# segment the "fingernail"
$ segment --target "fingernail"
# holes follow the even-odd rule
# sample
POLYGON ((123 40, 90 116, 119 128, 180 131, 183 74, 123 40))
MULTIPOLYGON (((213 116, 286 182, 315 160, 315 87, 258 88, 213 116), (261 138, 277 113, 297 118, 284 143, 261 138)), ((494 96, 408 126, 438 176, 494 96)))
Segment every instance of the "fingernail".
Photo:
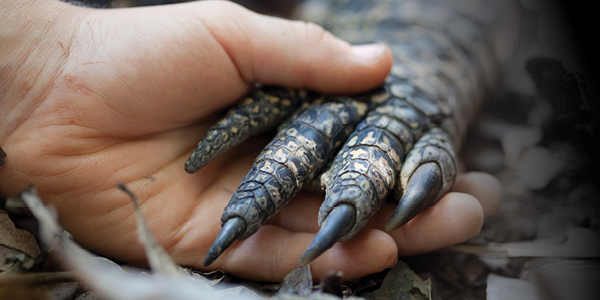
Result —
POLYGON ((371 60, 376 58, 380 56, 383 52, 385 48, 386 47, 382 44, 367 44, 363 45, 356 45, 352 47, 352 51, 354 55, 361 59, 366 60, 371 60))

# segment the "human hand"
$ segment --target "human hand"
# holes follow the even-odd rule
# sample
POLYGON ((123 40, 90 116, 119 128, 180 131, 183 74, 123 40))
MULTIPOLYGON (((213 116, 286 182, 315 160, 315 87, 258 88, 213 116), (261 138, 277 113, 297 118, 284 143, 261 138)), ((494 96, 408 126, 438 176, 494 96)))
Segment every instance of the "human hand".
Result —
MULTIPOLYGON (((8 155, 6 164, 0 171, 0 196, 16 193, 33 182, 44 200, 58 209, 61 223, 81 245, 95 252, 124 261, 145 264, 145 254, 137 238, 133 208, 127 196, 115 187, 121 181, 138 196, 149 226, 159 241, 179 264, 205 270, 202 264, 204 256, 220 229, 220 214, 266 140, 257 138, 226 153, 191 176, 182 168, 191 151, 213 121, 217 112, 239 100, 255 82, 307 88, 323 92, 349 93, 366 90, 381 83, 389 71, 392 59, 388 48, 353 48, 313 25, 257 15, 229 2, 203 2, 133 9, 101 10, 81 8, 54 1, 38 0, 23 4, 3 3, 1 27, 0 54, 5 56, 0 75, 0 112, 4 123, 0 129, 0 144, 8 155), (18 5, 32 5, 24 18, 18 5)), ((498 201, 496 181, 485 175, 472 174, 459 177, 454 191, 405 226, 389 234, 381 231, 393 208, 388 203, 361 233, 350 241, 336 245, 311 264, 316 280, 330 269, 343 270, 349 279, 380 271, 394 264, 398 256, 428 251, 459 242, 475 235, 480 229, 484 212, 493 210, 498 201)), ((253 236, 242 242, 237 242, 209 267, 252 279, 278 281, 297 266, 297 259, 311 241, 317 229, 317 213, 323 195, 302 192, 253 236)))

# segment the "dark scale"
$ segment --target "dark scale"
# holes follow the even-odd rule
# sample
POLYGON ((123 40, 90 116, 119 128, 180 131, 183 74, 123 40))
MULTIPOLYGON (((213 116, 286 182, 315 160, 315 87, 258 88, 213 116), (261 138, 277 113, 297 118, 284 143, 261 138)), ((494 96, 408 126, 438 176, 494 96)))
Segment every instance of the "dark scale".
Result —
POLYGON ((306 92, 302 90, 285 89, 276 87, 264 87, 249 95, 239 104, 230 109, 223 118, 210 128, 205 136, 199 143, 186 163, 185 168, 188 173, 194 173, 225 151, 237 145, 251 137, 271 129, 278 125, 295 111, 306 99, 306 92))
MULTIPOLYGON (((365 221, 372 216, 379 204, 389 193, 394 186, 406 153, 411 149, 415 141, 420 135, 427 123, 427 118, 409 105, 404 100, 393 97, 372 111, 358 126, 334 160, 332 166, 322 178, 322 184, 327 190, 327 196, 320 212, 321 222, 336 203, 349 202, 358 208, 357 215, 359 220, 365 221), (366 198, 350 198, 344 195, 353 190, 359 190, 366 198)), ((355 228, 351 231, 355 233, 361 228, 355 228)))
MULTIPOLYGON (((464 136, 468 124, 477 110, 485 91, 485 76, 481 61, 492 57, 490 44, 482 43, 483 28, 490 28, 472 20, 469 16, 445 6, 443 1, 408 1, 379 1, 370 10, 374 13, 357 16, 351 11, 346 14, 343 7, 337 7, 340 18, 333 19, 330 25, 333 32, 354 42, 373 41, 386 41, 394 53, 394 67, 384 86, 389 93, 390 100, 376 109, 361 123, 334 160, 331 168, 321 178, 327 194, 319 212, 320 231, 298 262, 302 265, 309 263, 337 242, 352 238, 375 213, 393 190, 399 204, 384 228, 390 231, 403 225, 446 193, 453 183, 456 175, 456 162, 455 149, 464 136)), ((351 7, 360 0, 339 1, 351 7)))
MULTIPOLYGON (((222 230, 205 259, 205 265, 212 263, 233 241, 249 237, 305 185, 318 190, 320 181, 327 194, 319 213, 320 230, 309 248, 300 259, 300 264, 308 263, 339 241, 347 240, 358 232, 392 193, 399 204, 386 225, 386 230, 391 231, 403 225, 446 193, 453 183, 457 171, 455 154, 484 97, 496 83, 502 58, 508 58, 495 52, 510 49, 514 34, 506 17, 511 12, 510 1, 432 0, 333 0, 324 26, 338 36, 353 43, 384 42, 393 50, 395 62, 390 75, 380 89, 352 98, 337 98, 337 102, 326 102, 307 107, 303 105, 295 112, 295 116, 281 127, 278 134, 262 153, 225 210, 222 220, 222 230), (370 104, 358 113, 356 103, 363 98, 370 104), (342 148, 331 162, 335 149, 342 144, 342 148), (353 121, 339 121, 346 115, 353 121), (369 110, 367 117, 353 129, 369 110), (327 165, 324 175, 317 175, 327 165)), ((246 125, 260 108, 247 113, 246 125)), ((209 133, 206 138, 213 139, 223 133, 209 133)), ((224 120, 225 133, 231 129, 224 120)))
POLYGON ((313 242, 300 260, 301 265, 311 261, 336 242, 349 239, 362 229, 366 223, 380 207, 394 187, 406 153, 411 149, 415 140, 419 137, 426 126, 428 120, 424 115, 416 110, 403 99, 392 97, 372 111, 368 115, 357 127, 335 158, 331 167, 320 179, 327 192, 325 200, 319 212, 319 224, 321 229, 313 242), (336 225, 341 222, 347 225, 342 226, 336 225))
POLYGON ((448 192, 454 182, 457 171, 456 157, 453 144, 448 134, 440 128, 433 128, 424 134, 415 145, 406 158, 396 188, 395 198, 399 203, 386 225, 386 231, 390 231, 400 227, 408 222, 421 211, 432 204, 448 192))

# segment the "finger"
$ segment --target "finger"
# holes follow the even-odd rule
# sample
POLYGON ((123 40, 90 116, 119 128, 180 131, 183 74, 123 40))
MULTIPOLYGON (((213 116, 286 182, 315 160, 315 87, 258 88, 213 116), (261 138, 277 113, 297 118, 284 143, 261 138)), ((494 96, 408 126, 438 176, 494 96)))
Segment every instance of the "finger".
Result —
POLYGON ((459 174, 456 179, 451 191, 469 194, 475 197, 482 205, 485 217, 495 214, 498 210, 500 206, 502 194, 502 189, 500 183, 497 178, 487 173, 479 172, 468 172, 470 173, 459 174))
POLYGON ((317 25, 300 21, 292 21, 256 14, 237 5, 225 2, 215 2, 206 6, 215 13, 201 16, 204 24, 222 46, 237 67, 242 77, 248 82, 259 82, 296 87, 305 87, 323 92, 340 92, 349 93, 362 91, 379 85, 389 73, 392 62, 392 55, 388 47, 382 44, 353 47, 348 43, 337 38, 317 25))
MULTIPOLYGON (((242 242, 237 242, 229 249, 215 262, 215 266, 226 272, 249 279, 264 281, 280 281, 291 271, 299 267, 298 259, 314 237, 314 234, 304 233, 294 233, 278 227, 266 225, 250 238, 242 242)), ((358 235, 351 241, 344 243, 338 243, 311 264, 311 270, 315 280, 319 280, 331 269, 343 271, 345 280, 353 279, 381 271, 395 264, 397 257, 397 250, 394 240, 387 234, 378 230, 370 229, 358 235)))
POLYGON ((281 227, 294 232, 300 232, 315 233, 319 230, 318 221, 318 215, 319 209, 324 199, 324 194, 320 193, 302 191, 295 196, 274 216, 270 219, 268 223, 281 227))
MULTIPOLYGON (((275 216, 270 221, 271 224, 280 226, 292 231, 315 232, 319 229, 317 222, 318 218, 318 210, 323 201, 324 195, 317 193, 302 192, 296 196, 275 216)), ((450 192, 458 192, 471 195, 477 199, 483 208, 485 217, 494 214, 499 208, 501 197, 501 187, 498 180, 493 176, 489 174, 480 172, 468 172, 470 173, 459 174, 450 192)), ((368 226, 381 229, 381 220, 387 220, 389 217, 385 210, 393 210, 396 204, 394 203, 385 203, 383 210, 372 218, 380 221, 376 222, 370 222, 368 226), (381 214, 387 214, 382 217, 381 214)))
MULTIPOLYGON (((480 203, 475 197, 462 193, 452 192, 447 194, 431 207, 425 210, 405 225, 389 233, 393 237, 397 244, 399 249, 399 255, 412 255, 431 251, 462 242, 477 235, 480 231, 483 224, 484 213, 480 203)), ((391 209, 386 209, 382 213, 386 215, 373 221, 377 222, 374 226, 383 226, 387 219, 386 216, 391 215, 391 209)))

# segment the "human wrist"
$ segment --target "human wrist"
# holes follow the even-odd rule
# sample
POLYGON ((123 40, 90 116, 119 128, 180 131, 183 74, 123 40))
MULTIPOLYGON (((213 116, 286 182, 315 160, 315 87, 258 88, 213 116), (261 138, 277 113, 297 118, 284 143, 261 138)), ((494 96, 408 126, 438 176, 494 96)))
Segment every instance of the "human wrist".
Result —
POLYGON ((8 135, 18 127, 43 100, 59 75, 61 68, 68 57, 74 34, 70 25, 75 22, 74 13, 69 5, 56 0, 25 0, 21 1, 1 1, 0 6, 0 119, 3 123, 0 127, 0 146, 4 142, 8 135))

